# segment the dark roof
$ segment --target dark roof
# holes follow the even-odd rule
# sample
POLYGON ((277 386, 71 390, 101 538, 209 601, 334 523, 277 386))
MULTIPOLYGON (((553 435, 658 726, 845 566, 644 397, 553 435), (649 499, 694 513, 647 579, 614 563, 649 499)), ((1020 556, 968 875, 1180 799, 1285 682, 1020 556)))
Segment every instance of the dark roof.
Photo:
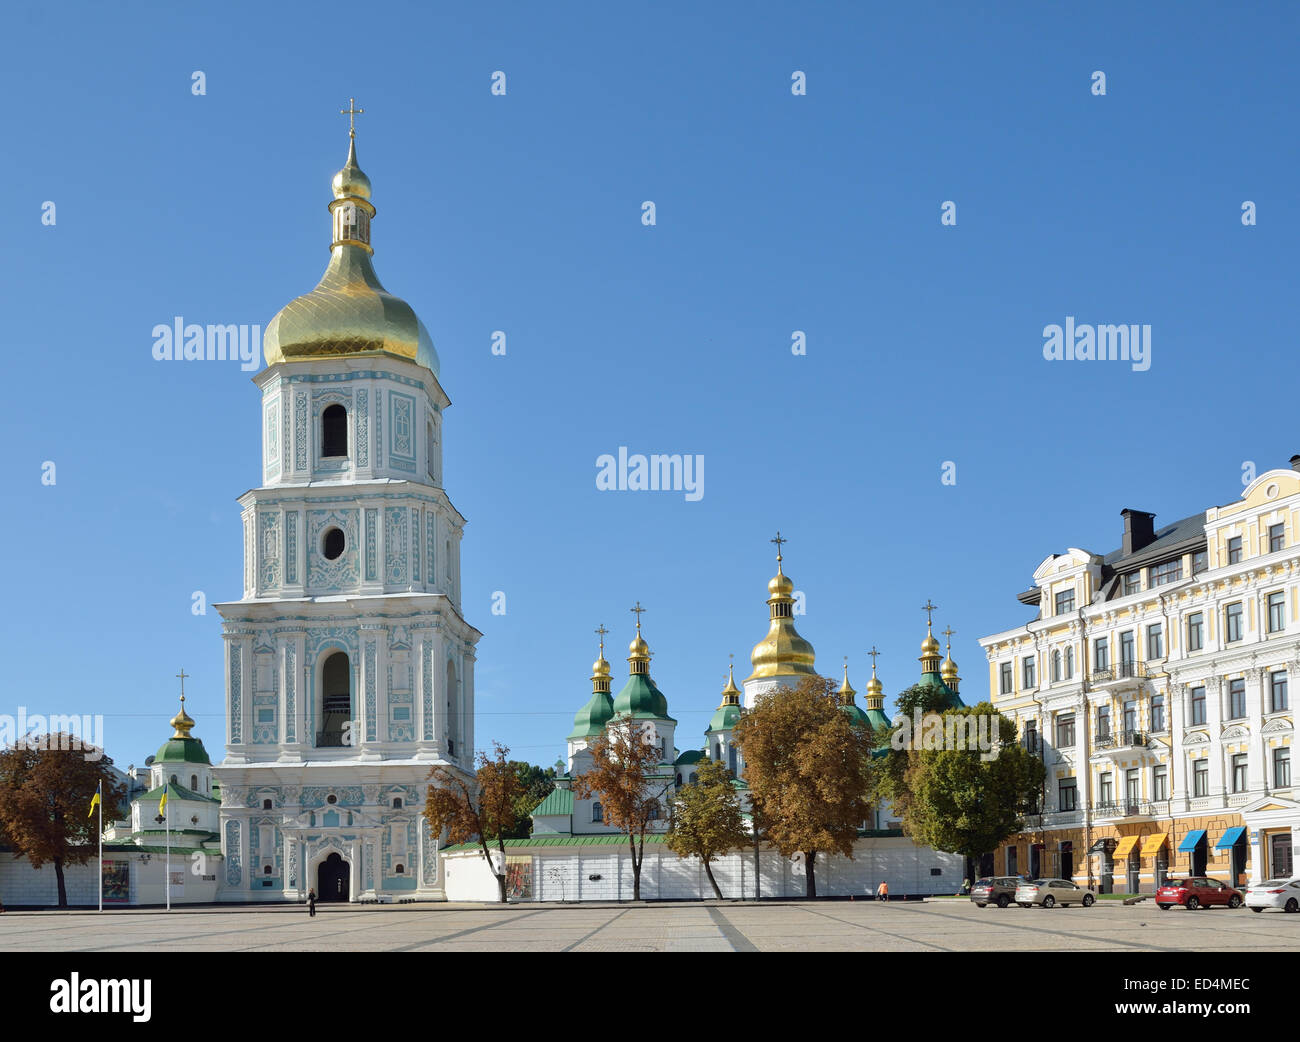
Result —
POLYGON ((1103 556, 1103 563, 1112 567, 1117 572, 1126 571, 1133 567, 1158 561, 1167 556, 1174 556, 1198 542, 1204 544, 1206 540, 1204 531, 1205 510, 1196 513, 1157 530, 1153 541, 1125 558, 1121 547, 1103 556))

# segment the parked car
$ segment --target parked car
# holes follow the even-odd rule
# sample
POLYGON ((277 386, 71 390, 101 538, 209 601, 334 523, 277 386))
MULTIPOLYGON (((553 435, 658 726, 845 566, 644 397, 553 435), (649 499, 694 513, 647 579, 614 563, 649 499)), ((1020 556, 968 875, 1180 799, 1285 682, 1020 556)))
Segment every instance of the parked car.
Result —
POLYGON ((1017 887, 1024 881, 1023 877, 1013 876, 987 877, 976 880, 971 889, 970 898, 978 907, 982 908, 991 903, 1000 908, 1005 908, 1014 900, 1017 887))
POLYGON ((1259 913, 1268 908, 1280 909, 1291 914, 1300 910, 1300 878, 1268 880, 1248 887, 1245 894, 1245 904, 1254 912, 1259 913))
POLYGON ((1183 905, 1189 910, 1220 905, 1233 909, 1239 908, 1243 902, 1242 894, 1237 890, 1216 879, 1204 877, 1184 877, 1170 879, 1156 891, 1155 900, 1160 910, 1167 910, 1174 905, 1183 905))
POLYGON ((1084 907, 1091 907, 1097 898, 1092 891, 1077 885, 1071 881, 1063 879, 1038 879, 1036 880, 1021 880, 1014 897, 1017 904, 1024 908, 1038 904, 1045 908, 1050 908, 1058 904, 1065 906, 1072 904, 1080 904, 1084 907))

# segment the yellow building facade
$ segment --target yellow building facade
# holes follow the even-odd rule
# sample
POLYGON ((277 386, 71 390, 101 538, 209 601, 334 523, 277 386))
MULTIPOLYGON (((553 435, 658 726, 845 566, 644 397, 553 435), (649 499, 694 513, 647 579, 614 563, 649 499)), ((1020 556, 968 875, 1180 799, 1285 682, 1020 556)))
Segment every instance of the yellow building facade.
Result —
POLYGON ((1290 469, 1270 470, 1247 485, 1240 500, 1157 528, 1154 514, 1126 509, 1121 547, 1105 555, 1074 547, 1041 561, 1034 574, 1034 586, 1017 597, 1038 614, 1024 625, 981 639, 989 665, 990 701, 1017 723, 1023 744, 1042 757, 1047 776, 1040 808, 1026 817, 1026 831, 1012 838, 980 866, 980 873, 1062 876, 1107 892, 1148 893, 1168 874, 1207 874, 1235 885, 1294 874, 1300 840, 1300 803, 1293 799, 1290 770, 1293 723, 1288 681, 1300 671, 1300 460, 1297 455, 1290 469))

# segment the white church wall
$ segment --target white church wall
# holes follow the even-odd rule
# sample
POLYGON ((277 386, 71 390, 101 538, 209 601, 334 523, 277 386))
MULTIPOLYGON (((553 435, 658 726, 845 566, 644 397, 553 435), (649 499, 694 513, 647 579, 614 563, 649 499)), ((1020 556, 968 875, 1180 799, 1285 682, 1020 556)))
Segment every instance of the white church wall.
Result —
POLYGON ((445 871, 444 882, 448 901, 499 902, 499 887, 490 865, 478 851, 446 855, 443 860, 445 871))
MULTIPOLYGON (((58 899, 56 873, 53 864, 48 862, 39 869, 34 869, 25 858, 4 852, 0 857, 0 900, 7 908, 24 905, 54 906, 58 899)), ((93 857, 87 865, 64 865, 65 886, 69 905, 95 905, 98 900, 98 886, 96 878, 99 862, 93 857)))

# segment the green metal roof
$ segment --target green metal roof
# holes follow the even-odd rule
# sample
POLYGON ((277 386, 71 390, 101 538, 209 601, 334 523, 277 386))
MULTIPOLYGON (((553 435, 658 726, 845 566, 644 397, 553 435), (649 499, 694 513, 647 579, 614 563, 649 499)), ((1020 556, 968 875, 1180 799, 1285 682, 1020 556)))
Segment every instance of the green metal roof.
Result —
POLYGON ((687 766, 695 764, 701 760, 707 758, 705 752, 701 750, 689 750, 680 754, 675 762, 675 766, 687 766))
POLYGON ((544 816, 566 816, 573 814, 574 801, 573 794, 570 789, 555 788, 531 813, 533 817, 544 816))
POLYGON ((179 762, 210 765, 210 760, 201 740, 192 737, 182 738, 172 737, 160 747, 154 759, 154 763, 179 763, 179 762))
POLYGON ((841 708, 849 717, 851 724, 862 726, 870 726, 870 720, 866 713, 858 706, 854 703, 841 704, 841 708))
POLYGON ((741 715, 741 710, 739 706, 733 705, 721 705, 714 713, 706 730, 706 734, 723 731, 733 730, 741 715))
POLYGON ((169 800, 184 800, 214 803, 219 803, 220 800, 197 793, 176 783, 168 782, 136 797, 136 801, 143 800, 160 800, 164 790, 167 791, 169 800))
POLYGON ((568 738, 578 738, 591 737, 602 733, 607 723, 614 716, 614 703, 609 694, 597 691, 574 717, 574 727, 568 738))
POLYGON ((878 736, 890 730, 892 725, 888 717, 882 710, 876 709, 867 709, 865 713, 866 718, 874 733, 878 736))
POLYGON ((939 673, 928 672, 921 675, 920 684, 927 684, 939 688, 946 696, 946 703, 942 709, 966 708, 965 704, 956 693, 952 691, 944 681, 939 673))
POLYGON ((650 678, 648 674, 632 674, 614 700, 614 713, 621 715, 629 715, 637 719, 655 719, 676 723, 668 714, 667 699, 650 678))

